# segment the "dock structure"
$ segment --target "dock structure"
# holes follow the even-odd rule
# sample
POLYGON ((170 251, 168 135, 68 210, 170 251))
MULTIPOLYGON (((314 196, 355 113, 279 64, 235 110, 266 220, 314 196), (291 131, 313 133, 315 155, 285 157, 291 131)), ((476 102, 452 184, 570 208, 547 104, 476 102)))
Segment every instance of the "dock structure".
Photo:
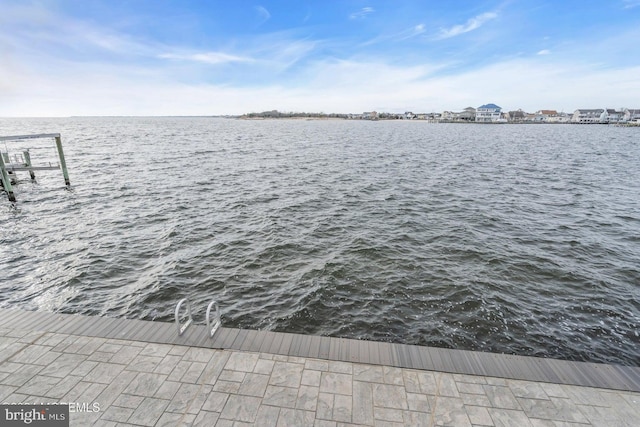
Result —
POLYGON ((0 309, 0 403, 71 403, 70 425, 214 426, 243 425, 272 426, 388 426, 640 426, 640 367, 576 362, 296 334, 246 330, 220 327, 212 337, 208 326, 193 324, 181 334, 173 323, 0 309))
POLYGON ((0 185, 7 195, 9 201, 15 202, 16 198, 12 187, 17 183, 17 177, 16 172, 20 172, 25 171, 29 172, 31 180, 35 180, 35 171, 40 170, 61 170, 63 175, 66 186, 70 186, 70 182, 63 149, 60 133, 45 134, 20 135, 10 136, 0 136, 0 142, 4 142, 6 147, 7 142, 14 141, 54 138, 59 163, 54 165, 51 164, 35 166, 32 164, 31 157, 29 150, 25 150, 21 153, 12 155, 7 149, 5 152, 0 153, 0 185))

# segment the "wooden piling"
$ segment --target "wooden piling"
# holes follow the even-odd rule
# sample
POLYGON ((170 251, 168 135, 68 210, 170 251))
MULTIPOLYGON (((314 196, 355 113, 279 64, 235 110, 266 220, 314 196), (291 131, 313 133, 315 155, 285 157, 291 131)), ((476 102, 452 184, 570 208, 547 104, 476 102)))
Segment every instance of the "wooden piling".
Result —
POLYGON ((30 154, 28 150, 25 150, 23 153, 25 165, 28 169, 32 180, 35 180, 35 175, 34 170, 30 167, 32 166, 31 161, 30 154))
POLYGON ((56 137, 55 135, 55 140, 60 161, 60 167, 62 170, 66 186, 70 186, 70 182, 67 169, 63 150, 61 141, 61 137, 58 133, 56 137))

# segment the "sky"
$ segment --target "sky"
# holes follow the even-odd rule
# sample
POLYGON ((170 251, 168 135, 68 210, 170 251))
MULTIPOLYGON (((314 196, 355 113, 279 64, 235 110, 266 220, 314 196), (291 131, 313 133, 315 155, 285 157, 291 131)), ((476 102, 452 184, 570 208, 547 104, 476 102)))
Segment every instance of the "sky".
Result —
POLYGON ((147 0, 0 0, 0 117, 135 115, 224 115, 277 110, 287 112, 361 113, 365 111, 422 113, 452 111, 494 102, 506 111, 520 109, 530 112, 545 109, 572 112, 578 108, 640 108, 640 0, 459 0, 455 1, 401 0, 189 1, 147 0))

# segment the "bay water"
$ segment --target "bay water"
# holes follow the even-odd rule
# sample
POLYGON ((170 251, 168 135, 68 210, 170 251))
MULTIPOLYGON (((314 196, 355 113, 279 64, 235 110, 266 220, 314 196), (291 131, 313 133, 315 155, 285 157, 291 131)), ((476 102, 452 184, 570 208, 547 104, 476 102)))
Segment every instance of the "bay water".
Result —
MULTIPOLYGON (((61 132, 72 186, 66 190, 61 172, 38 172, 34 183, 24 173, 15 189, 17 204, 0 198, 0 307, 166 321, 172 321, 176 301, 186 296, 192 300, 195 320, 202 322, 207 303, 215 298, 221 306, 224 326, 301 333, 598 362, 640 365, 640 129, 604 126, 435 124, 416 121, 248 120, 201 117, 82 117, 78 118, 0 119, 0 135, 61 132)), ((56 161, 53 141, 6 142, 11 153, 31 146, 33 163, 56 161)))

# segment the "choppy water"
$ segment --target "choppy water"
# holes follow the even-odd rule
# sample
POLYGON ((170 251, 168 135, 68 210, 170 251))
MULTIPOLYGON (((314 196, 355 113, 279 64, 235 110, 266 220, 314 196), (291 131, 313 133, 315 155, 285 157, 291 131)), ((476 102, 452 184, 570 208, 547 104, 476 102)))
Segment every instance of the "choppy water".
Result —
POLYGON ((65 119, 0 119, 0 135, 61 131, 73 189, 65 191, 61 174, 40 172, 37 184, 23 182, 16 187, 17 205, 0 199, 0 306, 170 321, 176 301, 187 295, 193 300, 200 321, 209 298, 219 299, 226 326, 382 340, 405 343, 640 365, 640 129, 599 126, 525 125, 484 126, 406 122, 322 121, 247 121, 205 118, 73 118, 65 119))

